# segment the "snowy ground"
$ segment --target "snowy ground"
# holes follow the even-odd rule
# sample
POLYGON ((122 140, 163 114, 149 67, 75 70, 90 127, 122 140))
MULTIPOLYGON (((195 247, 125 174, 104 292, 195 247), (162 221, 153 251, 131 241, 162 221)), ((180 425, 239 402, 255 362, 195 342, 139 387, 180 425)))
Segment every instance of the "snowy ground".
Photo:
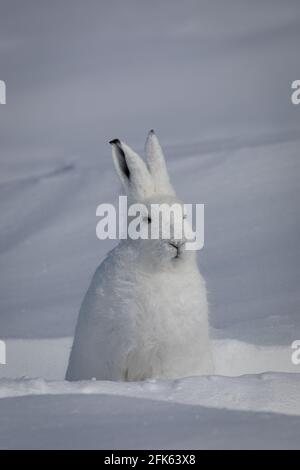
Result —
POLYGON ((45 2, 26 0, 26 13, 16 0, 1 3, 0 27, 1 79, 7 80, 7 104, 0 111, 1 168, 0 175, 0 338, 7 343, 7 365, 0 365, 0 448, 300 448, 300 367, 291 363, 291 343, 300 338, 300 248, 299 244, 300 158, 299 107, 291 106, 290 85, 299 72, 300 7, 294 0, 250 2, 199 1, 159 3, 155 8, 148 2, 102 2, 90 0, 88 9, 83 1, 45 2), (210 319, 217 373, 215 377, 192 377, 174 381, 148 381, 141 383, 84 382, 75 384, 63 380, 80 303, 96 267, 115 242, 100 242, 95 238, 97 204, 116 201, 119 186, 112 165, 108 140, 119 136, 140 151, 148 129, 154 127, 164 147, 174 187, 185 202, 205 203, 205 247, 199 254, 199 265, 209 288, 210 319))
MULTIPOLYGON (((195 377, 172 381, 151 381, 128 384, 104 382, 86 382, 71 384, 63 380, 72 338, 57 334, 70 331, 76 316, 81 296, 95 265, 95 253, 99 251, 99 260, 106 248, 103 242, 89 243, 89 229, 95 222, 94 212, 89 211, 93 194, 97 194, 98 171, 75 166, 67 169, 2 184, 1 191, 11 191, 12 198, 6 200, 7 233, 4 237, 2 247, 8 244, 1 256, 7 267, 3 281, 7 287, 1 300, 13 307, 1 316, 2 330, 6 334, 7 365, 0 367, 1 448, 144 448, 243 448, 247 447, 294 448, 299 447, 300 431, 300 367, 291 363, 291 342, 299 337, 299 294, 297 283, 299 276, 299 250, 297 244, 298 157, 299 141, 294 137, 273 143, 259 142, 245 145, 228 143, 229 148, 201 150, 201 145, 184 149, 186 157, 184 166, 180 157, 182 149, 178 148, 170 166, 173 177, 183 193, 207 202, 206 217, 206 246, 200 257, 211 294, 211 317, 217 377, 195 377), (54 200, 67 186, 82 205, 71 213, 56 209, 54 200), (28 214, 19 212, 18 201, 32 200, 34 193, 42 195, 28 214), (27 234, 8 224, 16 211, 24 222, 29 218, 27 234), (8 285, 17 280, 20 291, 18 297, 11 297, 8 285), (52 217, 44 219, 44 205, 53 208, 52 217), (214 186, 223 187, 222 200, 214 193, 214 186), (191 183, 189 190, 183 185, 185 172, 191 183), (65 308, 62 318, 62 306, 57 310, 60 297, 64 298, 65 308), (20 317, 20 305, 22 301, 29 306, 20 317), (49 338, 40 338, 43 327, 49 338), (42 249, 46 239, 47 250, 42 249), (69 272, 68 263, 74 264, 69 272), (40 308, 39 316, 34 308, 40 308)), ((108 170, 99 199, 110 198, 115 190, 112 171, 108 170)))

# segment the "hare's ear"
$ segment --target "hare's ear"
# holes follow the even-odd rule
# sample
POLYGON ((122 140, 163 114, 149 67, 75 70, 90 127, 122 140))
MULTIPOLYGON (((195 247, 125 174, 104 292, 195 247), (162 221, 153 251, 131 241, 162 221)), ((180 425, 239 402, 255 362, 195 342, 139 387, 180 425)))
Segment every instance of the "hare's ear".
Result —
POLYGON ((162 149, 159 143, 158 139, 153 130, 150 130, 146 143, 146 153, 148 165, 151 174, 154 182, 156 192, 167 194, 175 195, 175 192, 170 182, 170 181, 162 149))
POLYGON ((111 141, 113 161, 115 166, 116 171, 125 189, 126 193, 135 198, 146 198, 153 194, 154 188, 152 178, 146 165, 139 155, 132 150, 129 146, 117 139, 111 141))

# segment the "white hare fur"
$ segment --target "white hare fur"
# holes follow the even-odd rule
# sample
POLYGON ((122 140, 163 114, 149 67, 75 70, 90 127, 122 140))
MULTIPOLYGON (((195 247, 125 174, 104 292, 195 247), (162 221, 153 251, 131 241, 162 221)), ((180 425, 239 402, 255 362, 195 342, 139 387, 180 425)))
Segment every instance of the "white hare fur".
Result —
MULTIPOLYGON (((67 372, 66 379, 74 381, 95 378, 100 380, 137 381, 152 378, 175 378, 213 373, 213 362, 209 337, 207 296, 205 283, 198 269, 195 252, 185 250, 185 239, 161 239, 133 240, 129 238, 120 242, 107 256, 97 269, 81 306, 67 372)), ((118 140, 112 141, 113 160, 118 174, 130 201, 142 203, 148 206, 152 203, 165 204, 182 203, 177 199, 170 183, 162 150, 154 132, 150 131, 146 145, 147 164, 128 146, 118 140)), ((152 220, 144 220, 148 225, 152 220)))

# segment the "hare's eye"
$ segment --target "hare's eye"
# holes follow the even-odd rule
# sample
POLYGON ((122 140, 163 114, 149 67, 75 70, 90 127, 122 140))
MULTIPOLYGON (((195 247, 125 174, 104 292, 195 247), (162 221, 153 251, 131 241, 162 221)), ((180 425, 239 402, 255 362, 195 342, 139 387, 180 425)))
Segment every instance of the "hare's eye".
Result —
POLYGON ((147 221, 149 225, 151 222, 151 217, 148 216, 147 221))

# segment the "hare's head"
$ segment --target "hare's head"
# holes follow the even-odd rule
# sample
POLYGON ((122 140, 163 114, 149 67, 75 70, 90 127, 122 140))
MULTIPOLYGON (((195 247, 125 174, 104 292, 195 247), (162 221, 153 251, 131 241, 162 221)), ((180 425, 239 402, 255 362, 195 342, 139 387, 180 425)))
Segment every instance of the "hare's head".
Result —
POLYGON ((141 236, 136 239, 129 234, 129 239, 140 247, 142 253, 153 258, 158 262, 170 261, 179 262, 187 258, 190 253, 185 250, 186 239, 185 237, 189 230, 183 203, 177 198, 169 178, 163 153, 156 135, 152 129, 148 136, 145 146, 147 162, 145 163, 143 159, 126 144, 117 139, 111 141, 113 161, 118 175, 128 197, 128 206, 134 210, 134 214, 129 212, 129 217, 139 212, 139 231, 141 236))

